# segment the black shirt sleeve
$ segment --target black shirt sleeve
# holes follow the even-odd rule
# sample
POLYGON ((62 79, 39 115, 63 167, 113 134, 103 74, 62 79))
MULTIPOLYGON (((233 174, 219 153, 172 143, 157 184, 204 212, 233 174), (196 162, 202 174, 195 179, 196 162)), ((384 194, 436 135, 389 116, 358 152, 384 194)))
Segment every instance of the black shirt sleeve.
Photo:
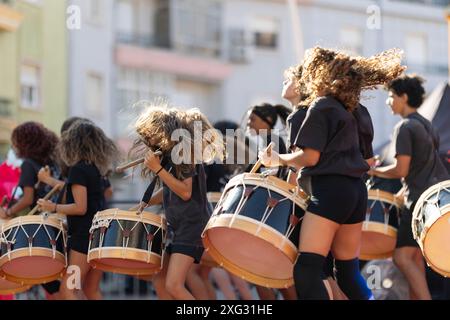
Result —
POLYGON ((310 108, 307 113, 305 120, 302 125, 299 132, 299 136, 296 145, 302 148, 310 148, 318 151, 323 152, 327 144, 328 132, 328 128, 326 114, 325 114, 319 110, 315 110, 314 108, 310 108))
POLYGON ((22 163, 21 168, 21 174, 19 180, 19 184, 22 188, 27 187, 34 187, 38 180, 37 175, 38 171, 37 173, 36 169, 30 161, 26 160, 22 163))
POLYGON ((80 185, 87 187, 88 185, 88 179, 86 171, 84 170, 82 165, 78 164, 72 167, 71 167, 69 172, 68 179, 68 184, 73 185, 75 184, 80 185))
POLYGON ((358 133, 360 148, 360 150, 365 160, 366 159, 371 159, 374 155, 373 148, 372 144, 374 136, 374 132, 372 120, 369 112, 364 106, 360 105, 353 113, 357 122, 358 126, 358 133))
POLYGON ((394 138, 395 143, 396 147, 396 156, 399 155, 405 155, 412 156, 412 137, 411 132, 406 124, 407 123, 402 123, 396 132, 396 136, 394 138))

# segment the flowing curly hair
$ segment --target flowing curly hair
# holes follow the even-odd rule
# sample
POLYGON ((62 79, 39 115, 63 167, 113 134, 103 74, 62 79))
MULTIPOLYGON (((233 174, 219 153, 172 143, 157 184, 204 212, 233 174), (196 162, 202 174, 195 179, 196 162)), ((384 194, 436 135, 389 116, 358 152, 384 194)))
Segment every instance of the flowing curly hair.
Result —
POLYGON ((11 136, 11 141, 17 152, 17 156, 21 158, 28 158, 33 160, 42 165, 48 165, 55 161, 56 155, 55 151, 59 140, 56 134, 45 127, 41 123, 33 122, 25 122, 14 129, 11 136))
MULTIPOLYGON (((185 173, 193 170, 196 164, 200 163, 209 162, 221 156, 223 147, 222 140, 217 130, 215 130, 205 116, 197 109, 192 109, 184 111, 171 107, 166 103, 153 104, 149 103, 144 111, 139 117, 135 123, 135 127, 138 137, 135 141, 129 153, 129 158, 137 159, 144 157, 146 153, 149 149, 153 151, 161 151, 164 157, 171 157, 176 176, 181 179, 185 173), (188 149, 191 154, 182 154, 188 149), (175 157, 179 159, 172 159, 175 157)), ((147 168, 143 168, 141 174, 146 177, 152 174, 147 168)))
POLYGON ((373 89, 379 85, 385 85, 403 73, 406 68, 400 64, 404 53, 398 49, 391 49, 369 58, 361 57, 352 57, 340 51, 315 47, 306 51, 302 72, 302 76, 303 82, 307 84, 311 96, 307 99, 310 105, 319 96, 331 95, 341 102, 349 111, 355 110, 359 104, 361 91, 365 89, 373 89))
POLYGON ((304 82, 302 77, 303 69, 303 63, 287 68, 284 72, 284 78, 287 79, 291 79, 294 81, 295 87, 295 92, 298 94, 299 98, 299 103, 293 108, 296 110, 300 108, 305 105, 305 101, 309 98, 310 94, 308 92, 307 87, 304 82))
POLYGON ((113 163, 117 161, 119 152, 113 141, 106 136, 102 129, 98 127, 89 121, 77 120, 67 130, 62 133, 61 141, 58 145, 58 150, 62 161, 69 167, 73 166, 80 161, 85 161, 96 166, 103 177, 113 168, 113 163))

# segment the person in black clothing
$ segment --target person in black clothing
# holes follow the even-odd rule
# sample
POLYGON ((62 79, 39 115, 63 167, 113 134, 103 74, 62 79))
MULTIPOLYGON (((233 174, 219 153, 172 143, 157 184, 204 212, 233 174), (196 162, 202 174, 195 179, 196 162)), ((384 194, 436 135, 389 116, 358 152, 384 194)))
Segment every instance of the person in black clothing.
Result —
MULTIPOLYGON (((140 205, 144 206, 163 203, 165 213, 169 228, 173 230, 172 244, 165 251, 171 256, 165 261, 163 270, 155 276, 154 283, 158 293, 158 297, 162 299, 194 299, 194 296, 185 288, 186 277, 193 263, 200 263, 204 250, 201 235, 210 217, 212 210, 207 198, 206 179, 203 163, 211 161, 222 154, 221 147, 215 144, 221 139, 205 117, 199 111, 193 110, 183 111, 154 106, 148 108, 146 112, 139 118, 136 124, 136 130, 140 137, 136 142, 134 149, 138 149, 145 154, 145 165, 144 174, 150 172, 159 178, 163 185, 161 189, 154 194, 149 203, 140 205), (196 137, 194 133, 196 124, 200 124, 203 133, 210 132, 211 136, 196 137), (178 132, 182 133, 181 142, 173 141, 171 137, 178 132), (167 165, 161 165, 161 158, 155 155, 155 151, 161 151, 167 165), (195 145, 202 146, 196 153, 195 145), (176 152, 175 148, 180 146, 184 147, 176 152)), ((207 288, 202 290, 207 294, 207 288)))
MULTIPOLYGON (((8 206, 7 211, 0 207, 0 217, 4 219, 9 219, 16 216, 25 210, 36 206, 37 200, 45 196, 52 188, 44 184, 38 182, 38 173, 41 168, 45 166, 48 168, 49 176, 59 176, 59 168, 55 161, 56 155, 55 151, 58 141, 57 135, 39 123, 33 122, 25 122, 14 129, 11 139, 13 148, 18 157, 22 158, 21 173, 18 185, 23 191, 23 195, 15 204, 8 206)), ((48 299, 56 299, 59 288, 58 281, 53 281, 42 286, 48 294, 48 299)))
POLYGON ((439 157, 439 137, 429 121, 417 112, 423 101, 425 93, 422 78, 414 75, 404 75, 388 84, 389 97, 387 103, 395 115, 400 115, 403 119, 395 126, 393 139, 396 150, 395 162, 391 165, 371 170, 370 174, 381 178, 394 179, 403 178, 405 206, 401 214, 396 247, 393 258, 395 263, 405 276, 409 283, 411 299, 427 300, 432 298, 427 285, 424 262, 418 243, 414 239, 411 226, 412 213, 419 197, 429 187, 448 178, 448 174, 439 157))
POLYGON ((84 299, 83 293, 91 268, 87 262, 87 256, 89 241, 89 232, 95 213, 101 210, 104 202, 102 177, 112 168, 112 164, 118 153, 114 143, 106 136, 102 130, 90 122, 82 121, 76 121, 62 135, 58 148, 61 159, 69 167, 67 182, 66 204, 59 204, 41 199, 37 201, 41 210, 66 214, 68 222, 68 247, 69 265, 79 266, 80 276, 80 286, 73 289, 69 279, 71 275, 66 273, 61 283, 60 293, 64 299, 84 299))
POLYGON ((362 153, 358 125, 361 120, 365 122, 370 119, 359 119, 353 113, 360 108, 359 102, 361 90, 386 83, 398 76, 404 69, 400 64, 402 55, 394 49, 368 59, 360 57, 354 58, 340 52, 316 47, 306 52, 302 73, 302 78, 308 89, 310 95, 306 117, 300 129, 297 142, 300 150, 291 154, 280 155, 276 152, 259 154, 263 164, 269 166, 291 166, 300 171, 298 185, 310 195, 310 200, 302 222, 299 245, 300 255, 294 267, 294 281, 299 299, 321 299, 328 300, 329 296, 321 276, 324 263, 327 255, 331 251, 335 259, 336 276, 339 286, 350 299, 370 299, 372 295, 360 273, 358 260, 362 226, 367 206, 367 190, 362 177, 370 168, 362 153))

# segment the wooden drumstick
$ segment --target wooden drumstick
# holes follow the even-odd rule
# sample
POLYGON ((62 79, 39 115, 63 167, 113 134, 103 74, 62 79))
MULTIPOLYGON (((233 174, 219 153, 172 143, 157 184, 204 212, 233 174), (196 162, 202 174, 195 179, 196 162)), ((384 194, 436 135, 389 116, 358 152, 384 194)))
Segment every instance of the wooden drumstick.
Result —
MULTIPOLYGON (((145 158, 141 158, 130 162, 116 167, 116 171, 117 173, 121 173, 125 171, 125 170, 136 166, 143 163, 145 160, 145 158)), ((163 155, 161 151, 157 151, 153 153, 155 154, 153 155, 159 156, 163 155)))
MULTIPOLYGON (((55 193, 59 191, 61 187, 59 184, 54 187, 53 188, 43 199, 45 200, 49 200, 53 195, 55 193)), ((37 205, 27 214, 29 215, 33 215, 38 211, 39 207, 39 205, 37 205)))
MULTIPOLYGON (((43 182, 39 181, 35 184, 34 189, 38 189, 40 185, 40 184, 43 182)), ((50 169, 48 165, 46 167, 45 165, 45 170, 50 172, 50 169)))
MULTIPOLYGON (((258 160, 253 167, 250 172, 251 173, 253 174, 256 173, 261 166, 262 164, 261 159, 258 159, 258 160)), ((272 150, 275 145, 272 141, 263 152, 266 153, 270 155, 272 150)))
POLYGON ((6 197, 8 196, 4 195, 1 201, 0 206, 0 207, 4 207, 7 203, 8 198, 6 197))

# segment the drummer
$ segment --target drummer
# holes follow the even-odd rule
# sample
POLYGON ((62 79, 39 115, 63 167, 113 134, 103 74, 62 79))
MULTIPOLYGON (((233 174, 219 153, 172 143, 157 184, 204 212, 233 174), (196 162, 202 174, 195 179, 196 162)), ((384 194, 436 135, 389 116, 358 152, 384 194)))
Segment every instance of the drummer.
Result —
POLYGON ((431 296, 427 283, 423 258, 418 244, 414 239, 411 226, 412 213, 419 197, 429 187, 448 178, 448 174, 438 155, 439 145, 439 137, 429 121, 417 112, 424 99, 425 93, 423 85, 423 79, 415 75, 405 75, 392 81, 387 87, 389 94, 387 101, 394 115, 400 115, 403 119, 395 126, 393 140, 395 144, 396 155, 394 164, 387 166, 373 169, 368 173, 381 178, 394 179, 403 178, 403 186, 405 206, 401 215, 396 247, 393 258, 395 263, 404 275, 409 283, 411 299, 430 300, 431 296))
POLYGON ((85 299, 84 289, 90 276, 91 268, 87 261, 87 257, 89 242, 89 231, 95 213, 103 208, 103 186, 102 177, 112 168, 112 164, 118 152, 113 142, 106 136, 102 130, 90 122, 79 121, 71 125, 69 129, 62 134, 62 138, 58 148, 60 152, 60 157, 69 168, 68 174, 66 204, 59 204, 41 199, 37 202, 42 211, 57 212, 68 216, 68 249, 69 265, 78 266, 80 274, 80 286, 73 288, 69 285, 71 274, 66 273, 63 278, 60 293, 63 299, 73 300, 80 299, 85 299))

